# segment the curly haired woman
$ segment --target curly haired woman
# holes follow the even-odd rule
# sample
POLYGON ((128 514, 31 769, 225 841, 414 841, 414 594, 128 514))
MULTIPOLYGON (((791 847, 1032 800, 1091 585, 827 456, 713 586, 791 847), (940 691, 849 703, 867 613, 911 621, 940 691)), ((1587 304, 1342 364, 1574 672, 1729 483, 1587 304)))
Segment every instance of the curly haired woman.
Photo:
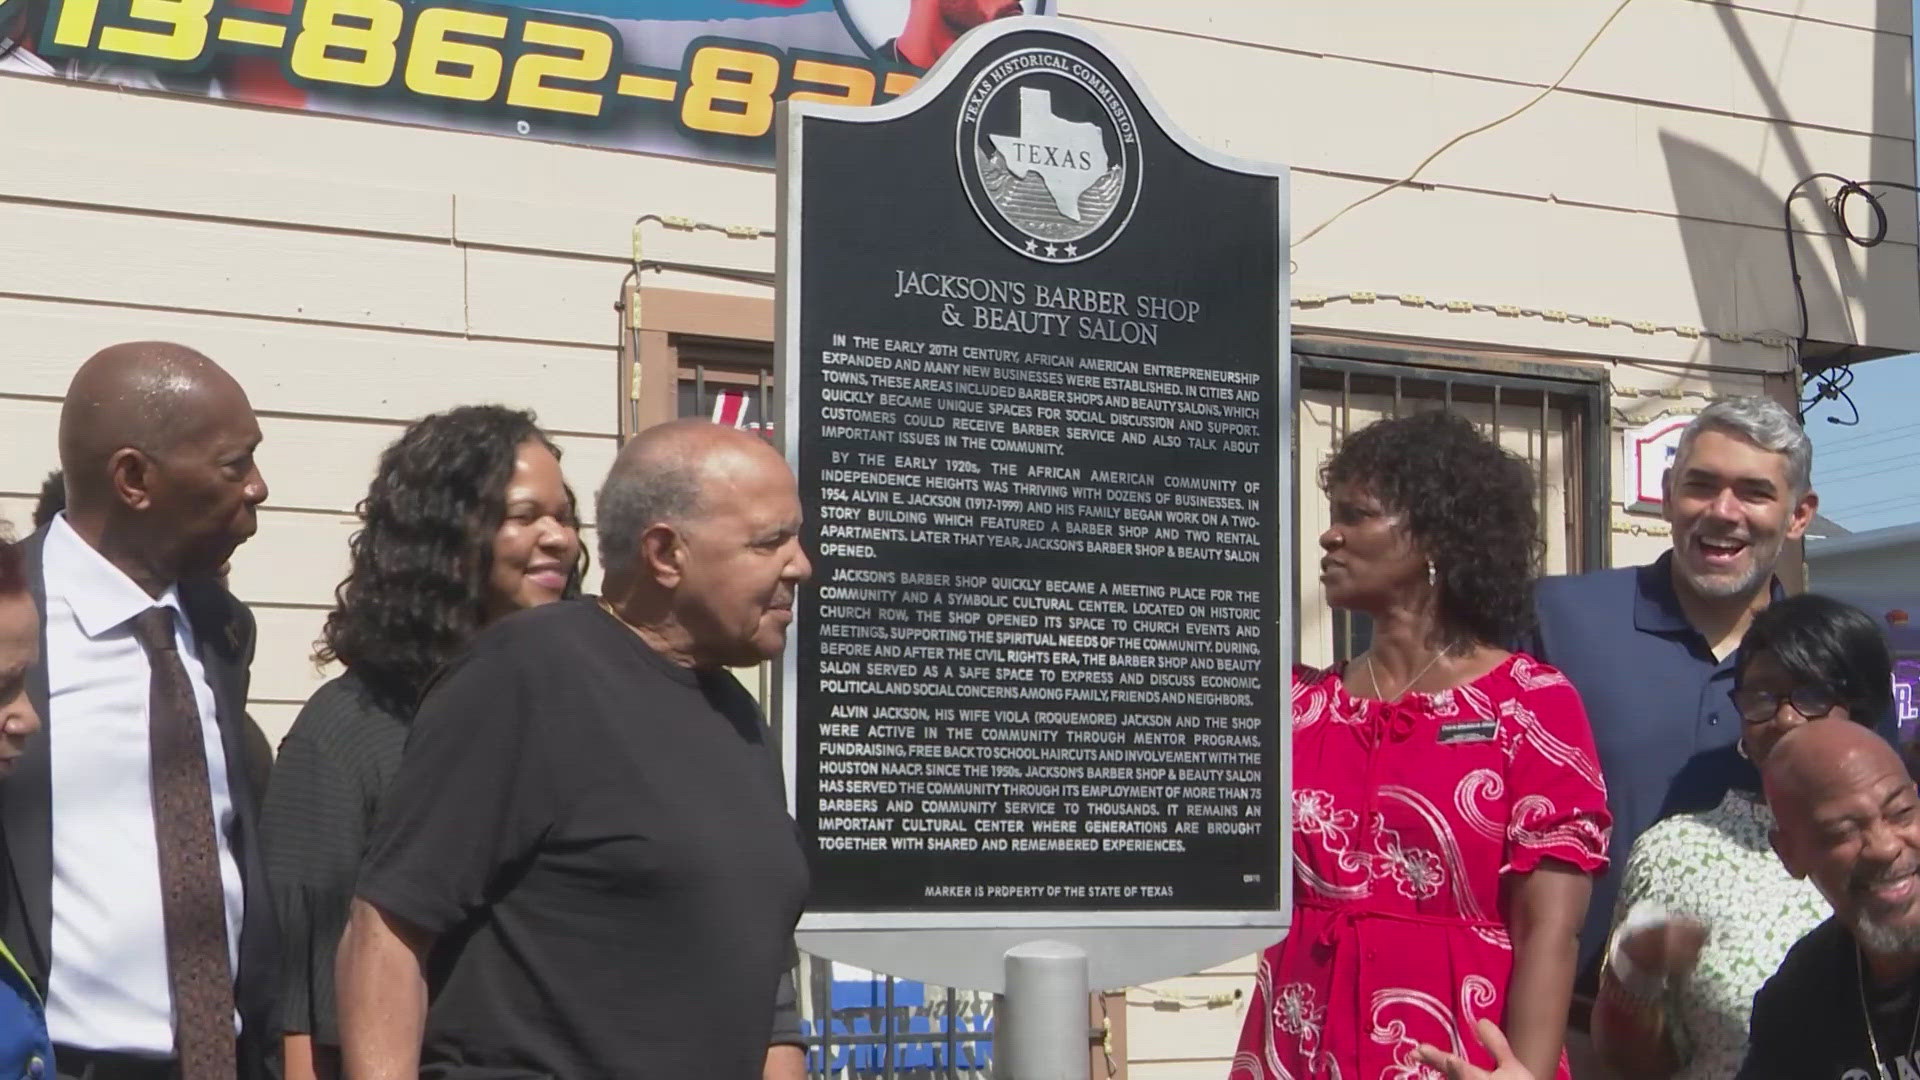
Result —
POLYGON ((382 456, 369 493, 358 509, 363 527, 351 540, 351 570, 338 589, 315 660, 341 662, 346 672, 315 691, 289 731, 274 767, 261 822, 265 857, 284 942, 282 1017, 287 1080, 337 1076, 339 1035, 334 1005, 333 964, 369 829, 401 757, 409 720, 430 679, 486 624, 509 613, 578 594, 585 566, 572 493, 563 481, 558 451, 529 413, 496 406, 470 406, 432 415, 415 422, 382 456))
POLYGON ((1589 726, 1576 691, 1556 670, 1500 644, 1515 639, 1531 617, 1531 590, 1541 546, 1529 468, 1454 414, 1432 412, 1379 422, 1353 434, 1320 471, 1333 522, 1321 537, 1321 577, 1330 605, 1370 616, 1374 635, 1366 653, 1327 670, 1295 669, 1292 685, 1295 917, 1286 940, 1264 951, 1232 1078, 1401 1078, 1422 1075, 1415 1050, 1424 1042, 1490 1063, 1472 1033, 1482 1017, 1502 1023, 1520 1060, 1541 1077, 1566 1076, 1561 1049, 1591 875, 1605 869, 1610 820, 1589 726))

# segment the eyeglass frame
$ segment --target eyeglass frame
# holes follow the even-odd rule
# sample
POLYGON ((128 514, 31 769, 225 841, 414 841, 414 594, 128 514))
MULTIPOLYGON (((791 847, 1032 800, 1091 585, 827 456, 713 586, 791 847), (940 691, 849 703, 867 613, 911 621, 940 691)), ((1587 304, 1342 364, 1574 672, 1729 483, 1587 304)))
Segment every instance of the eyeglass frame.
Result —
POLYGON ((1830 688, 1823 685, 1802 685, 1784 694, 1770 690, 1746 687, 1736 689, 1731 696, 1737 711, 1746 724, 1757 725, 1772 721, 1778 714, 1780 706, 1783 702, 1792 706, 1797 714, 1808 720, 1821 719, 1846 702, 1830 688), (1748 707, 1746 699, 1765 700, 1768 708, 1758 715, 1748 707), (1801 695, 1820 695, 1817 700, 1803 705, 1801 695))

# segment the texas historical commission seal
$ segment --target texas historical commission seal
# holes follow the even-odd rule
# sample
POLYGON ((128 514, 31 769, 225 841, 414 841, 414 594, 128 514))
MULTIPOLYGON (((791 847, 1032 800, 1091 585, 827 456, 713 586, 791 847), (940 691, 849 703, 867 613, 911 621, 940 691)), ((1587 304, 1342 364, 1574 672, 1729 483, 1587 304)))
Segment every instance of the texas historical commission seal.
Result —
POLYGON ((957 162, 965 190, 979 218, 1005 245, 1042 262, 1069 263, 1087 259, 1106 248, 1126 228, 1138 199, 1142 170, 1138 129, 1123 93, 1094 65, 1070 53, 1047 47, 1012 52, 981 71, 966 91, 958 123, 957 162))

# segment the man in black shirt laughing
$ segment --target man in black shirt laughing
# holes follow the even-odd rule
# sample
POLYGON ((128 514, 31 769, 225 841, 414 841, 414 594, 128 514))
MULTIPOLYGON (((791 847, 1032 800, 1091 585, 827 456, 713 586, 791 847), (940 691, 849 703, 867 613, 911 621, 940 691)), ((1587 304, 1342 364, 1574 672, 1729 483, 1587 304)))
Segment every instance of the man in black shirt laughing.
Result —
POLYGON ((624 448, 598 497, 605 597, 556 603, 496 621, 437 683, 418 711, 395 785, 370 842, 340 955, 338 989, 344 1063, 350 1080, 665 1077, 759 1080, 765 1072, 801 1072, 797 1047, 770 1049, 776 995, 807 886, 807 870, 759 712, 726 668, 768 660, 783 649, 795 591, 812 570, 799 542, 800 507, 792 473, 769 445, 742 431, 682 420, 644 432, 624 448))
POLYGON ((1917 1040, 1920 1035, 1920 797, 1897 752, 1875 733, 1842 719, 1816 720, 1785 735, 1767 760, 1766 793, 1777 819, 1775 847, 1791 874, 1812 880, 1835 909, 1835 915, 1798 942, 1755 999, 1747 1055, 1739 1080, 1911 1080, 1920 1075, 1917 1040))
MULTIPOLYGON (((1776 819, 1774 847, 1790 874, 1813 882, 1834 908, 1835 915, 1801 939, 1755 997, 1747 1054, 1736 1080, 1920 1080, 1920 795, 1897 752, 1878 734, 1847 719, 1829 718, 1810 721, 1782 736, 1766 760, 1766 795, 1776 819)), ((1497 1061, 1491 1073, 1437 1047, 1421 1046, 1419 1059, 1451 1080, 1535 1080, 1515 1059, 1498 1029, 1484 1021, 1478 1037, 1497 1061)))

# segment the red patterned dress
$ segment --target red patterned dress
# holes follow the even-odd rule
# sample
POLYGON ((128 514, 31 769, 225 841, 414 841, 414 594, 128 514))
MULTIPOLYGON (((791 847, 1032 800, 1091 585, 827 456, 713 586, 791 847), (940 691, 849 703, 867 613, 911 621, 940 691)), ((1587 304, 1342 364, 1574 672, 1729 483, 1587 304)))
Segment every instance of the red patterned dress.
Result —
POLYGON ((1605 868, 1610 820, 1590 729, 1578 694, 1557 670, 1518 653, 1472 683, 1436 694, 1412 694, 1393 706, 1352 696, 1337 670, 1295 669, 1292 688, 1295 911, 1289 936, 1264 952, 1230 1080, 1407 1080, 1439 1076, 1413 1059, 1414 1047, 1428 1042, 1492 1067, 1472 1031, 1479 1017, 1501 1021, 1513 959, 1501 886, 1505 874, 1529 872, 1548 856, 1595 875, 1605 868))

